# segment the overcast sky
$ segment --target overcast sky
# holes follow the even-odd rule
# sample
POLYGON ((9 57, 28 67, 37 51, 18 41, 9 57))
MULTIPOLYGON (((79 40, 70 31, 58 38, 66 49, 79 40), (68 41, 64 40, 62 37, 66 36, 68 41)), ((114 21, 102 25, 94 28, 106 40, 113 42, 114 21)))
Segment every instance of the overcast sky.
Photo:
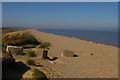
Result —
POLYGON ((2 21, 3 19, 3 27, 28 27, 44 29, 75 29, 100 30, 117 30, 118 26, 118 3, 116 2, 20 2, 5 2, 1 5, 3 6, 2 11, 3 15, 2 21))

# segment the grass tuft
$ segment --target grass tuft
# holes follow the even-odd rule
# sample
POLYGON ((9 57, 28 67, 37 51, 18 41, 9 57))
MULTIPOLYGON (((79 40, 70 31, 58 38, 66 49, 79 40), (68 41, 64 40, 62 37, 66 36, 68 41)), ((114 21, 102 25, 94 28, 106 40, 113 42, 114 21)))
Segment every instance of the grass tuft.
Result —
POLYGON ((48 42, 46 42, 42 43, 39 47, 40 48, 44 48, 42 49, 48 48, 52 45, 48 42))
POLYGON ((33 59, 29 59, 28 61, 27 59, 27 64, 30 65, 35 66, 35 61, 33 59))
POLYGON ((46 76, 45 75, 42 71, 40 71, 36 68, 35 68, 33 73, 32 76, 38 80, 42 80, 42 78, 43 78, 47 80, 46 76))
POLYGON ((22 45, 22 48, 25 49, 31 48, 35 48, 37 45, 32 44, 28 44, 26 45, 22 45))
POLYGON ((29 51, 29 56, 32 57, 36 57, 36 53, 35 55, 34 51, 29 51))
POLYGON ((23 32, 18 32, 11 34, 7 34, 2 37, 2 43, 5 45, 12 45, 17 46, 28 45, 29 44, 36 45, 41 44, 34 38, 36 37, 34 37, 28 32, 27 32, 21 31, 23 32))

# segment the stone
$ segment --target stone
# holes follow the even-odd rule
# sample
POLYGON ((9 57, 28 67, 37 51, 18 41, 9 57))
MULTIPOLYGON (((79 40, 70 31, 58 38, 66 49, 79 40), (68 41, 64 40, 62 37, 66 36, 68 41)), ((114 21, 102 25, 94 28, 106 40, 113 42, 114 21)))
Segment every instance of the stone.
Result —
POLYGON ((48 58, 47 54, 48 56, 48 51, 47 50, 43 50, 43 59, 47 59, 48 58))
POLYGON ((23 50, 22 47, 18 46, 13 46, 7 45, 6 52, 11 53, 9 54, 21 55, 23 54, 23 50))
POLYGON ((71 57, 75 57, 73 56, 75 55, 73 51, 68 50, 64 50, 64 51, 61 56, 71 57))
POLYGON ((93 55, 92 53, 91 55, 93 55))

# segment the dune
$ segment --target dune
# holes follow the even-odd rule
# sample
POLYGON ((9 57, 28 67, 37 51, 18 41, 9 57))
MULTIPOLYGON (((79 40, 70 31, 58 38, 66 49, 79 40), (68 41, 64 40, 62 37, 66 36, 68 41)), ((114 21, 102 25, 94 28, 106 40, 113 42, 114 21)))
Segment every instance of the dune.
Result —
MULTIPOLYGON (((43 64, 48 67, 44 68, 51 74, 53 74, 55 78, 118 78, 118 48, 114 46, 106 45, 93 42, 82 40, 79 39, 62 36, 49 33, 41 32, 37 30, 33 29, 29 29, 30 33, 36 37, 36 39, 41 40, 45 42, 49 42, 51 43, 51 47, 50 47, 48 55, 51 57, 58 57, 58 59, 52 62, 50 60, 49 63, 43 63, 43 64), (74 51, 78 56, 79 57, 69 57, 61 56, 62 53, 65 49, 74 51)), ((46 73, 47 75, 47 72, 46 73)))

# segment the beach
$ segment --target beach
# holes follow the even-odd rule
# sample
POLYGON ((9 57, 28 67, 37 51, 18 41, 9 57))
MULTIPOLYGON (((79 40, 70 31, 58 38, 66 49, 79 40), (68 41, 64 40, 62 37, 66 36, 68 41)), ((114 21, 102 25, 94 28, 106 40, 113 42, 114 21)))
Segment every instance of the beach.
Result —
POLYGON ((119 48, 120 48, 119 44, 118 35, 119 31, 118 26, 118 2, 100 1, 96 2, 90 1, 67 1, 69 0, 56 2, 52 1, 29 1, 25 2, 21 1, 19 2, 7 1, 7 0, 1 4, 1 10, 3 15, 1 15, 2 26, 0 29, 2 30, 1 39, 1 49, 2 57, 0 54, 2 61, 2 80, 11 79, 19 80, 30 79, 44 79, 48 80, 57 79, 80 79, 107 79, 116 79, 119 77, 118 73, 119 48))
POLYGON ((44 71, 48 78, 84 78, 117 78, 118 76, 118 48, 114 46, 106 45, 89 41, 81 40, 80 39, 67 37, 53 34, 49 33, 41 32, 37 30, 33 29, 29 29, 30 33, 35 36, 36 39, 41 40, 45 42, 50 42, 51 44, 51 46, 48 52, 48 56, 51 57, 58 57, 58 59, 54 61, 50 61, 46 60, 45 61, 41 61, 41 63, 43 66, 40 70, 44 71), (79 57, 69 57, 61 56, 64 50, 71 50, 75 52, 78 56, 79 57))

